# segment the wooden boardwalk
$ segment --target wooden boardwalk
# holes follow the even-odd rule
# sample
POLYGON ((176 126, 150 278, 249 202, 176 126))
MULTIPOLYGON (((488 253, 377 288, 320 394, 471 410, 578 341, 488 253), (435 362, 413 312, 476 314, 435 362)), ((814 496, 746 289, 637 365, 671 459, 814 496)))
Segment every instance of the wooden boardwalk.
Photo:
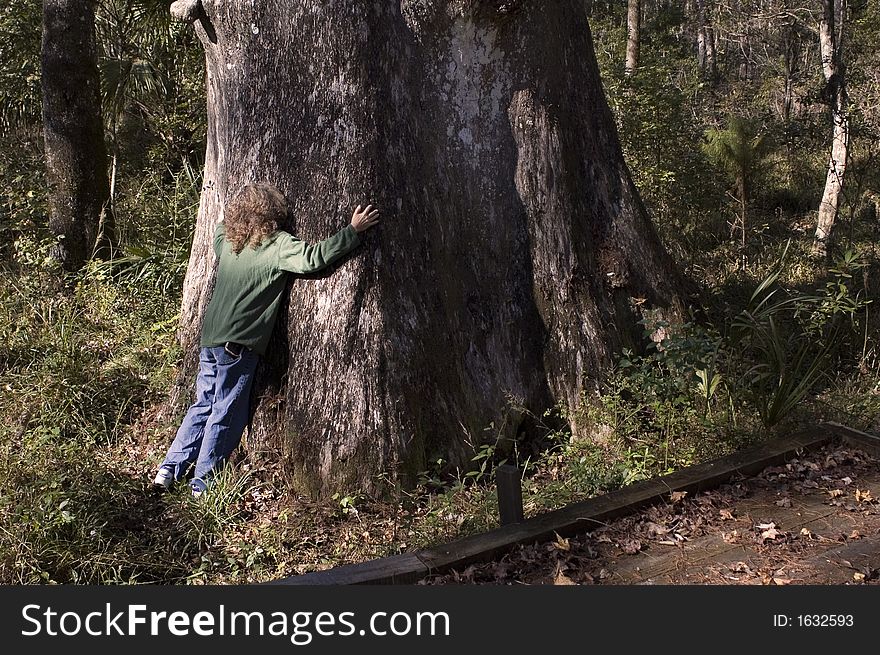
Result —
MULTIPOLYGON (((720 486, 737 476, 746 477, 838 440, 878 459, 877 479, 873 483, 880 483, 880 438, 833 423, 823 423, 814 428, 763 444, 753 449, 677 471, 672 474, 640 482, 619 490, 487 532, 419 551, 280 579, 268 584, 301 585, 414 584, 432 575, 499 558, 516 546, 584 533, 615 518, 631 515, 644 507, 667 501, 673 492, 691 494, 720 486)), ((747 575, 749 554, 744 546, 708 536, 683 546, 673 545, 665 552, 654 549, 639 556, 609 562, 612 579, 608 581, 626 584, 685 584, 692 581, 706 581, 707 568, 731 561, 733 567, 719 571, 718 575, 736 575, 738 569, 747 575)), ((814 499, 801 498, 776 519, 776 528, 788 531, 805 529, 816 535, 847 527, 828 524, 836 520, 818 496, 814 499)), ((850 575, 877 551, 877 533, 845 546, 829 542, 829 548, 811 553, 817 564, 830 558, 850 563, 840 575, 850 575)), ((760 514, 760 504, 773 501, 755 497, 735 511, 740 518, 760 514)))
MULTIPOLYGON (((729 506, 731 518, 725 522, 722 529, 673 545, 654 542, 649 548, 637 553, 609 557, 602 562, 609 574, 606 584, 750 584, 772 583, 781 584, 835 584, 852 583, 858 574, 871 576, 880 556, 880 511, 856 511, 842 502, 836 505, 829 502, 828 490, 819 488, 804 490, 783 498, 769 486, 752 490, 748 497, 729 506), (761 540, 754 526, 773 525, 774 539, 761 540), (773 562, 772 573, 767 573, 767 562, 773 562), (762 580, 761 567, 770 580, 762 580)), ((880 465, 853 482, 858 488, 880 490, 880 465)))

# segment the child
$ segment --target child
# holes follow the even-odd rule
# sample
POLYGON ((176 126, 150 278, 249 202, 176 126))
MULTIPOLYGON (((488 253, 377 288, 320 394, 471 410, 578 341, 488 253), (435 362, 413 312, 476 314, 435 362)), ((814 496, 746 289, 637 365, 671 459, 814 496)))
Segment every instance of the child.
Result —
POLYGON ((239 443, 249 415, 249 395, 255 368, 268 343, 286 284, 287 273, 313 273, 325 268, 360 244, 359 234, 377 224, 379 212, 370 205, 356 208, 350 224, 326 240, 310 246, 283 230, 289 210, 285 196, 271 184, 248 184, 227 206, 224 220, 218 223, 214 237, 214 251, 219 260, 214 291, 204 316, 200 344, 200 364, 196 384, 196 399, 185 416, 153 482, 166 490, 175 481, 182 480, 194 463, 194 471, 190 486, 192 495, 198 497, 206 490, 212 476, 223 465, 239 443))

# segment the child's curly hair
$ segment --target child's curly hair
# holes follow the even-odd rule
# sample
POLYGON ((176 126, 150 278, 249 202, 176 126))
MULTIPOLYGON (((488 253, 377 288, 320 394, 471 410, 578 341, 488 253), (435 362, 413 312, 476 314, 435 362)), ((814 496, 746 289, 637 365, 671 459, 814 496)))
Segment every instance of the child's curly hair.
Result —
POLYGON ((270 235, 286 225, 289 208, 287 199, 276 187, 267 183, 253 183, 245 186, 226 206, 224 222, 226 239, 232 243, 234 252, 238 254, 248 245, 255 249, 270 235))

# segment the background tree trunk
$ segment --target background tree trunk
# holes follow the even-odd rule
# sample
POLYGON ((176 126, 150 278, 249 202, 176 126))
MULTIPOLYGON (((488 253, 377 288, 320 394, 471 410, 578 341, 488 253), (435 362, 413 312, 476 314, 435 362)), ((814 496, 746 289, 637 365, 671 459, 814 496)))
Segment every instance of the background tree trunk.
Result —
POLYGON ((817 225, 813 248, 814 254, 824 256, 840 206, 847 162, 849 135, 848 102, 842 51, 846 9, 846 0, 823 0, 823 17, 820 23, 820 49, 823 71, 826 82, 826 92, 831 111, 833 125, 831 151, 823 194, 819 207, 817 225))
POLYGON ((628 76, 634 74, 639 64, 640 44, 641 22, 641 0, 628 0, 627 13, 627 42, 625 66, 625 71, 628 76))
POLYGON ((66 270, 77 270, 90 256, 104 256, 113 240, 113 222, 109 207, 109 184, 107 174, 107 160, 101 111, 100 86, 94 30, 94 0, 44 0, 41 62, 42 76, 44 137, 50 205, 49 228, 60 240, 57 256, 66 270))
POLYGON ((697 0, 697 41, 698 65, 705 78, 714 81, 717 77, 715 38, 714 30, 710 17, 710 12, 707 6, 708 0, 697 0))
POLYGON ((537 414, 558 403, 571 411, 607 366, 613 350, 642 338, 642 309, 680 310, 683 281, 659 242, 627 170, 601 85, 583 5, 579 0, 540 4, 532 2, 319 1, 235 3, 204 1, 204 15, 195 25, 206 49, 209 127, 204 189, 185 288, 180 336, 189 356, 172 399, 189 395, 202 313, 210 294, 214 263, 209 236, 227 198, 246 182, 264 179, 279 186, 292 199, 298 236, 314 242, 344 226, 357 203, 374 202, 383 210, 383 225, 366 233, 365 244, 331 274, 291 281, 289 311, 282 315, 260 373, 250 447, 284 457, 298 489, 314 493, 375 486, 378 477, 401 475, 406 482, 437 459, 467 467, 475 445, 497 438, 528 435, 532 423, 521 407, 537 414))

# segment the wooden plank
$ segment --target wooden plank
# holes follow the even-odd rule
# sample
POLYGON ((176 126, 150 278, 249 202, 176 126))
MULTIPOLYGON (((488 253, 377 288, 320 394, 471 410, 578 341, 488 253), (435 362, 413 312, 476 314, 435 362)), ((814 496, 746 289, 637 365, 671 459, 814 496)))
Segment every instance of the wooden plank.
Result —
POLYGON ((854 582, 854 573, 865 573, 880 568, 880 535, 869 535, 857 541, 853 541, 828 550, 807 560, 804 564, 804 568, 802 582, 808 584, 841 584, 854 582))
MULTIPOLYGON (((746 540, 729 544, 717 535, 706 535, 684 544, 680 547, 670 545, 665 552, 655 554, 653 558, 646 557, 651 550, 644 551, 644 561, 639 561, 643 556, 642 552, 632 556, 610 561, 610 566, 614 568, 614 577, 630 583, 667 578, 676 572, 692 572, 696 574, 710 565, 724 562, 733 557, 732 561, 744 560, 754 553, 753 544, 746 540)), ((826 519, 834 518, 837 514, 836 510, 827 507, 823 513, 817 509, 807 512, 785 514, 776 524, 784 530, 796 534, 804 527, 821 525, 828 526, 826 519)), ((772 518, 777 519, 775 512, 772 518)))
POLYGON ((690 493, 718 486, 738 474, 751 475, 766 467, 789 459, 801 450, 819 447, 835 435, 828 429, 814 428, 783 438, 771 441, 749 450, 693 466, 665 476, 636 483, 619 490, 531 518, 517 524, 507 525, 491 531, 420 551, 417 555, 432 573, 445 569, 491 559, 516 545, 551 539, 557 534, 567 536, 587 531, 591 528, 665 498, 671 491, 686 491, 690 493))
MULTIPOLYGON (((696 584, 706 584, 706 573, 713 567, 721 567, 727 565, 733 565, 739 562, 748 563, 751 557, 758 554, 748 544, 739 544, 720 550, 712 559, 693 565, 686 564, 674 569, 670 568, 655 575, 633 583, 642 585, 649 584, 654 585, 658 584, 671 585, 696 584)), ((744 574, 740 574, 741 579, 744 574)))
POLYGON ((524 518, 520 469, 511 465, 504 464, 495 469, 496 484, 499 509, 499 518, 501 525, 521 522, 524 518))
MULTIPOLYGON (((804 555, 796 561, 780 562, 780 567, 785 571, 779 577, 787 578, 795 584, 820 584, 824 585, 852 583, 854 573, 878 568, 878 553, 880 553, 880 536, 875 535, 845 544, 839 544, 810 556, 804 555)), ((747 565, 755 565, 751 557, 761 557, 752 547, 745 546, 740 549, 730 549, 721 553, 710 561, 692 564, 683 569, 670 568, 644 580, 624 584, 705 584, 705 572, 712 566, 718 574, 720 568, 742 562, 747 565)), ((760 568, 754 568, 751 575, 755 577, 751 584, 760 584, 760 568)))
POLYGON ((880 437, 845 426, 835 422, 827 422, 823 424, 850 445, 864 450, 872 456, 880 458, 880 437))
POLYGON ((364 584, 409 584, 417 582, 428 574, 428 570, 418 557, 412 553, 402 554, 365 562, 340 566, 325 570, 291 576, 267 583, 285 585, 341 585, 364 584))
MULTIPOLYGON (((732 544, 727 543, 717 534, 713 533, 685 542, 678 546, 666 546, 649 542, 644 550, 632 555, 621 555, 603 560, 603 565, 612 572, 611 582, 615 584, 686 584, 688 579, 699 580, 701 573, 709 568, 742 560, 748 562, 751 555, 757 555, 748 539, 732 544)), ((864 517, 859 513, 829 504, 826 491, 817 490, 805 495, 791 496, 792 506, 785 508, 774 505, 774 497, 768 488, 756 495, 732 504, 738 518, 727 525, 747 533, 754 521, 763 520, 773 521, 782 530, 798 535, 803 527, 813 532, 815 541, 807 541, 807 549, 813 553, 805 566, 812 567, 811 580, 821 576, 821 553, 830 549, 838 550, 842 547, 836 537, 849 535, 854 528, 864 525, 864 517)), ((873 487, 880 483, 880 472, 874 472, 857 479, 858 486, 873 487)), ((853 552, 866 552, 870 549, 859 545, 860 541, 853 548, 853 552)), ((784 576, 800 580, 796 574, 784 576)), ((787 565, 796 571, 798 566, 787 565)))

